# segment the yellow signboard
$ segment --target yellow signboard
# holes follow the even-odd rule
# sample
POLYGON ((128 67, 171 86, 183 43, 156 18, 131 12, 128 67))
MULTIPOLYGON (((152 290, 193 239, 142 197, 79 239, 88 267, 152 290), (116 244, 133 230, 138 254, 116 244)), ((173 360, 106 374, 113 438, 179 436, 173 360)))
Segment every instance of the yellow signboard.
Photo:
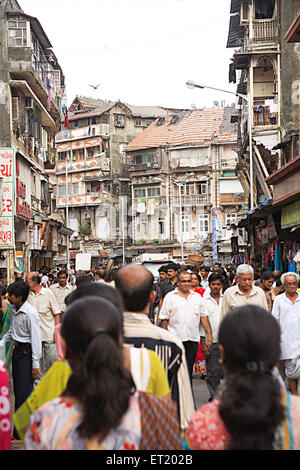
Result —
POLYGON ((284 228, 288 228, 296 226, 300 224, 300 200, 299 200, 281 209, 281 227, 284 228))

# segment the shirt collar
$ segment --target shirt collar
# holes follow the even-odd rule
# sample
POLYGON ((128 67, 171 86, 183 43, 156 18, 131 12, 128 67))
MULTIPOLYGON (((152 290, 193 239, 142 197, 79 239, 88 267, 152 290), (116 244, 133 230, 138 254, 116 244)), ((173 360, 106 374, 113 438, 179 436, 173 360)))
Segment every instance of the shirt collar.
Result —
MULTIPOLYGON (((234 287, 236 287, 236 291, 235 294, 239 294, 245 296, 245 295, 240 289, 238 284, 234 287)), ((257 290, 256 290, 254 285, 252 285, 250 296, 257 294, 257 290)))

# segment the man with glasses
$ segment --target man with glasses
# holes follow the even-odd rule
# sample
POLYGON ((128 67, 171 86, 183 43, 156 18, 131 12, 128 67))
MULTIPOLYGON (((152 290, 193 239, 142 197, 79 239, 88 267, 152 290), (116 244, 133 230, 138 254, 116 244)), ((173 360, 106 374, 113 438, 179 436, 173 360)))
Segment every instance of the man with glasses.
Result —
MULTIPOLYGON (((281 277, 282 284, 285 289, 284 293, 276 296, 273 304, 272 315, 276 318, 280 325, 281 331, 281 351, 280 372, 284 378, 285 372, 285 368, 291 366, 294 359, 295 360, 300 357, 300 293, 297 291, 299 283, 299 275, 292 272, 286 272, 281 277)), ((292 394, 297 394, 297 379, 288 378, 289 388, 292 394)))
POLYGON ((204 308, 204 302, 201 296, 191 290, 192 274, 184 271, 178 274, 177 279, 177 288, 166 295, 163 302, 161 310, 159 314, 159 319, 162 320, 162 328, 166 329, 181 340, 185 349, 186 357, 190 380, 192 385, 192 377, 193 367, 198 349, 198 344, 200 340, 200 324, 202 325, 207 335, 207 347, 210 348, 213 342, 211 329, 207 314, 204 308))

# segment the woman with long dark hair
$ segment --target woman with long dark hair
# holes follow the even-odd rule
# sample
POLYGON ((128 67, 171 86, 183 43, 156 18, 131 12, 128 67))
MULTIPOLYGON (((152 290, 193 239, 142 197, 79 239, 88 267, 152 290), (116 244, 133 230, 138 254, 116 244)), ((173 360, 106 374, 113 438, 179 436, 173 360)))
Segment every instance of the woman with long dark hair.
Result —
POLYGON ((226 378, 219 391, 218 397, 195 412, 189 425, 185 438, 185 449, 238 450, 263 450, 300 449, 300 397, 292 396, 281 389, 278 379, 274 376, 274 369, 277 365, 280 355, 280 328, 278 322, 265 310, 253 305, 235 309, 228 313, 220 325, 219 334, 220 351, 226 378))
POLYGON ((97 297, 90 297, 74 301, 66 311, 61 330, 65 355, 73 371, 63 395, 47 403, 33 414, 25 438, 25 449, 30 450, 77 450, 81 449, 93 450, 180 449, 180 438, 176 407, 174 403, 167 399, 142 392, 137 392, 130 372, 124 365, 122 346, 122 319, 118 308, 107 300, 97 297))

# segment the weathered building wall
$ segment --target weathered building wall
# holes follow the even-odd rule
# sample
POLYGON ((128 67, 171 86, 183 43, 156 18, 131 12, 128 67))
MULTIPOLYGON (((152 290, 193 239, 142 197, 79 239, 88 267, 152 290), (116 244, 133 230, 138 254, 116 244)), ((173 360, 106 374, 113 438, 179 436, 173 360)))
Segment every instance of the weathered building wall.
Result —
POLYGON ((299 86, 300 88, 300 43, 291 44, 287 43, 284 37, 299 11, 299 2, 291 0, 281 0, 280 4, 281 14, 281 92, 282 96, 281 111, 281 122, 283 130, 283 138, 287 131, 299 130, 299 109, 298 109, 300 97, 299 86))

